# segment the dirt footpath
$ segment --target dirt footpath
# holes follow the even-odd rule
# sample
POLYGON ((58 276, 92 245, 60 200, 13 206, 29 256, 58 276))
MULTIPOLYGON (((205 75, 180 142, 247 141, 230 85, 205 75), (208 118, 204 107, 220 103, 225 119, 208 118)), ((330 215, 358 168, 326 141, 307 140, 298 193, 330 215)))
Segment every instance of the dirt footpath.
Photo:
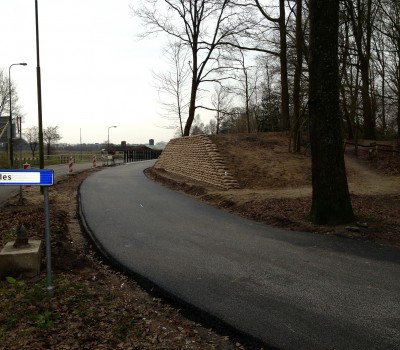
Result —
POLYGON ((353 156, 347 155, 345 157, 346 167, 347 171, 350 175, 348 180, 350 192, 355 194, 372 195, 396 195, 400 194, 400 177, 396 176, 386 175, 377 171, 353 156))

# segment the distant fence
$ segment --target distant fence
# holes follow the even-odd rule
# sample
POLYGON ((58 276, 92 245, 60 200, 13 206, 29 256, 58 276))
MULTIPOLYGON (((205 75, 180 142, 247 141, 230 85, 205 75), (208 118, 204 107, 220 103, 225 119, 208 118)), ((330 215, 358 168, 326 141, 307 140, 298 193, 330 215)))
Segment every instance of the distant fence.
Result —
MULTIPOLYGON (((71 157, 74 158, 74 163, 84 163, 93 161, 93 156, 96 156, 97 161, 103 161, 103 165, 113 165, 125 163, 128 163, 146 160, 156 159, 161 155, 161 150, 126 150, 122 151, 118 151, 117 154, 112 155, 111 161, 106 156, 100 152, 94 153, 85 153, 81 154, 77 153, 69 154, 44 155, 44 162, 45 166, 60 164, 68 164, 71 157)), ((35 153, 35 157, 24 155, 20 157, 15 153, 14 162, 15 166, 18 167, 25 163, 29 163, 33 167, 39 166, 39 156, 35 153)), ((4 160, 7 161, 6 156, 8 155, 5 153, 4 160)))
MULTIPOLYGON (((92 162, 94 154, 98 158, 102 157, 100 153, 96 154, 92 153, 90 154, 66 154, 48 155, 44 155, 44 164, 46 165, 65 164, 69 163, 70 157, 74 158, 74 163, 81 163, 92 162)), ((20 164, 28 163, 32 166, 39 166, 39 156, 31 157, 21 157, 23 158, 18 157, 14 157, 14 164, 20 164)))
POLYGON ((368 149, 368 153, 370 160, 374 156, 378 156, 379 152, 383 152, 392 153, 393 157, 400 153, 399 147, 400 143, 399 141, 387 142, 384 143, 382 142, 379 143, 375 141, 365 141, 365 140, 361 142, 349 141, 346 140, 344 143, 344 150, 346 150, 346 146, 349 145, 354 146, 355 155, 358 155, 359 148, 364 148, 368 149))
POLYGON ((125 150, 124 153, 124 161, 125 163, 129 163, 139 161, 156 159, 160 156, 161 152, 161 150, 125 150))

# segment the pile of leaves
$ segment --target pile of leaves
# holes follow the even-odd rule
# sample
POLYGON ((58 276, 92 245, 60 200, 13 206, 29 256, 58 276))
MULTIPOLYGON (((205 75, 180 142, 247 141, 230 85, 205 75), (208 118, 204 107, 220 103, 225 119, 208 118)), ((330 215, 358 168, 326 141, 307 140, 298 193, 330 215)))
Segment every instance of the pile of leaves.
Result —
MULTIPOLYGON (((23 276, 8 276, 0 281, 0 349, 126 349, 248 349, 237 340, 231 340, 227 333, 220 335, 196 322, 185 318, 181 312, 146 291, 131 278, 110 268, 92 249, 81 230, 77 215, 77 194, 78 186, 91 171, 65 177, 49 190, 54 297, 49 297, 46 289, 45 258, 43 253, 42 274, 32 279, 28 279, 23 276)), ((14 240, 17 227, 23 222, 31 239, 43 239, 44 225, 43 197, 37 187, 24 192, 24 205, 18 205, 18 196, 9 200, 0 212, 0 247, 10 240, 14 240)))

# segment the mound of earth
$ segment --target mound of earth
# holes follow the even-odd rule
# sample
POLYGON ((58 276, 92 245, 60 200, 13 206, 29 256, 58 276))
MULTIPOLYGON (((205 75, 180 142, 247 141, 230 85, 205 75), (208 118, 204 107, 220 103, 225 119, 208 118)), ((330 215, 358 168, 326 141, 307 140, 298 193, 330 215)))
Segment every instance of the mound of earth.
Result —
POLYGON ((339 235, 350 238, 366 238, 381 243, 400 246, 400 234, 398 228, 400 224, 400 155, 396 158, 391 154, 380 154, 381 159, 368 160, 366 153, 361 153, 357 159, 350 149, 346 151, 345 160, 352 203, 357 219, 350 229, 344 225, 331 227, 314 225, 309 221, 308 216, 311 200, 311 159, 309 154, 289 152, 289 138, 287 134, 277 133, 255 133, 251 134, 210 135, 211 140, 215 143, 230 172, 239 183, 240 188, 224 191, 186 177, 178 176, 164 171, 151 168, 146 172, 149 177, 173 189, 184 192, 200 200, 250 219, 289 229, 339 235))

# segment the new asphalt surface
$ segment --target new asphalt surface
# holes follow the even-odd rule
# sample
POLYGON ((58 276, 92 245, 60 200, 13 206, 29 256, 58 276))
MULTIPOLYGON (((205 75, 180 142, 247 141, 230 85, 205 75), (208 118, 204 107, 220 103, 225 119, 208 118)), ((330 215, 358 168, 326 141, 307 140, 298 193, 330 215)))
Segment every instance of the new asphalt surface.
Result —
POLYGON ((282 349, 400 349, 400 250, 378 245, 362 240, 354 240, 308 233, 286 231, 244 219, 196 201, 186 196, 163 187, 146 178, 142 171, 153 163, 143 162, 111 168, 93 174, 82 183, 80 190, 80 204, 81 216, 91 236, 101 250, 127 269, 146 278, 162 289, 180 299, 271 346, 282 349))

